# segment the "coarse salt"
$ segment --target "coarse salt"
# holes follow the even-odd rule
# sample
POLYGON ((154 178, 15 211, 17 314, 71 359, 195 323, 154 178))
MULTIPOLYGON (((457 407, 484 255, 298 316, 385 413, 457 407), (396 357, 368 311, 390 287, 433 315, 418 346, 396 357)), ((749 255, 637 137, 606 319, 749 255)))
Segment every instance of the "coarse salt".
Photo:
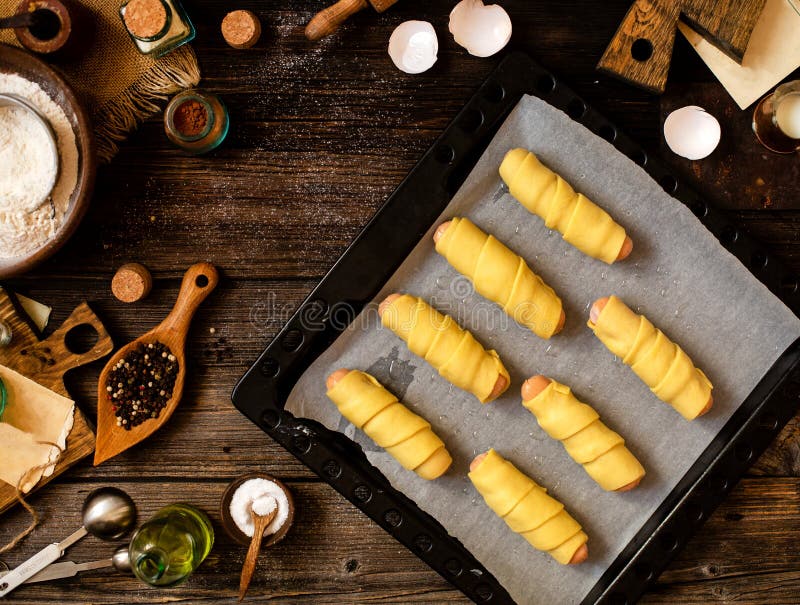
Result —
POLYGON ((253 512, 259 516, 266 516, 268 515, 277 508, 277 502, 273 496, 262 496, 252 502, 251 507, 253 512))
POLYGON ((232 497, 229 509, 232 518, 237 527, 248 537, 252 537, 255 529, 251 514, 251 508, 259 515, 269 514, 276 505, 278 509, 274 519, 266 528, 263 535, 270 535, 276 533, 287 521, 289 514, 289 500, 283 489, 273 481, 261 478, 253 478, 244 482, 237 488, 232 497))

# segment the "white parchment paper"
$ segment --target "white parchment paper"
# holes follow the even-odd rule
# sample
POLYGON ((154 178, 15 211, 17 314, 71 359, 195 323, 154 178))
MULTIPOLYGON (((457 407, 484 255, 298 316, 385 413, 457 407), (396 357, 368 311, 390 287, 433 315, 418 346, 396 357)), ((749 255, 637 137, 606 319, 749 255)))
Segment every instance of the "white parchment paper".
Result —
POLYGON ((301 377, 285 406, 294 414, 316 420, 355 439, 394 486, 435 517, 475 555, 519 603, 578 603, 667 495, 783 351, 800 335, 800 321, 712 236, 685 206, 670 196, 641 169, 612 146, 537 97, 522 98, 441 217, 465 216, 523 256, 563 299, 567 318, 565 331, 546 342, 506 317, 500 308, 482 299, 434 250, 430 230, 375 300, 395 291, 414 293, 455 318, 489 348, 497 349, 514 382, 504 396, 488 405, 451 386, 379 322, 374 305, 367 309, 301 377), (713 382, 715 406, 709 415, 690 423, 654 396, 632 371, 606 350, 585 325, 591 301, 613 293, 644 314, 682 346, 713 382), (624 225, 635 244, 631 257, 610 267, 577 251, 509 196, 497 172, 504 153, 515 147, 526 147, 624 225), (340 366, 368 371, 434 426, 455 459, 446 476, 429 483, 401 467, 343 419, 325 395, 325 376, 340 366), (604 492, 571 460, 560 443, 549 439, 520 403, 519 388, 526 377, 541 373, 571 386, 578 397, 596 408, 607 425, 620 433, 648 471, 640 488, 625 494, 604 492), (590 560, 580 566, 562 566, 527 544, 486 506, 465 475, 471 458, 493 446, 563 502, 589 534, 590 560))

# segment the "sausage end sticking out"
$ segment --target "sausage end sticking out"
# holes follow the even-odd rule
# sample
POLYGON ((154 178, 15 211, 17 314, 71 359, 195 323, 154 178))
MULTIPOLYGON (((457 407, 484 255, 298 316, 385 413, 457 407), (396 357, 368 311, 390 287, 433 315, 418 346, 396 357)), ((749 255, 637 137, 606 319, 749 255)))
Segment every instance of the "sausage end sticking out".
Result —
POLYGON ((351 370, 342 368, 335 371, 329 375, 326 381, 326 386, 328 390, 332 389, 336 384, 348 374, 349 374, 351 370))
POLYGON ((633 249, 633 243, 632 239, 628 236, 626 236, 616 260, 619 261, 623 260, 628 257, 631 253, 633 249))
POLYGON ((487 402, 495 399, 504 392, 507 386, 507 381, 505 377, 500 374, 497 379, 493 389, 488 397, 487 402))
POLYGON ((470 464, 469 471, 475 471, 488 454, 488 452, 482 453, 477 455, 470 464))
POLYGON ((387 308, 398 298, 402 295, 394 293, 387 296, 379 305, 378 312, 380 317, 382 317, 387 308))
POLYGON ((452 221, 446 221, 439 225, 435 231, 433 237, 434 243, 438 243, 441 238, 449 227, 452 221))
POLYGON ((536 397, 540 393, 550 384, 551 380, 544 376, 539 375, 535 375, 524 382, 521 388, 521 396, 524 401, 529 401, 536 397))
POLYGON ((589 552, 586 542, 578 548, 573 556, 569 562, 570 565, 580 564, 587 560, 589 552))
POLYGON ((592 324, 596 324, 602 311, 608 302, 610 297, 602 297, 594 302, 590 310, 589 319, 592 324))

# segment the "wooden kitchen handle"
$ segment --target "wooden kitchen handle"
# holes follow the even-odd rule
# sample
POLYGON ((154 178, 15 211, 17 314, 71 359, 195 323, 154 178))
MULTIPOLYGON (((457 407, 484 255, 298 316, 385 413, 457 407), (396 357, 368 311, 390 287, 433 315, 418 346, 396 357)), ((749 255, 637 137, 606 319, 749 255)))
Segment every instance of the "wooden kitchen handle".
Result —
POLYGON ((674 0, 636 0, 629 10, 598 64, 597 69, 655 93, 660 93, 664 91, 670 64, 675 36, 682 3, 674 0))
POLYGON ((219 278, 216 268, 211 263, 201 262, 190 267, 184 275, 178 298, 171 312, 157 329, 157 331, 168 330, 185 338, 190 323, 198 307, 217 286, 219 278))
POLYGON ((333 33, 339 26, 351 16, 368 6, 367 0, 339 0, 339 1, 325 9, 315 15, 307 25, 305 29, 305 34, 308 39, 314 41, 322 38, 333 33))

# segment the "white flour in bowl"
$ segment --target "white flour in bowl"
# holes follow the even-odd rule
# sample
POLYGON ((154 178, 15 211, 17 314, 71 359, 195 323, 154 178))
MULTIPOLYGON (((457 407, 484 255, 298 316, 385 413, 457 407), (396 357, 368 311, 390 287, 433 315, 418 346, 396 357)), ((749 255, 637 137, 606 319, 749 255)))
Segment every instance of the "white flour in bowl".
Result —
POLYGON ((63 223, 72 195, 77 183, 79 155, 73 129, 64 111, 35 83, 15 74, 0 73, 0 92, 22 97, 37 108, 48 120, 56 135, 60 166, 58 179, 50 197, 35 208, 31 207, 30 199, 36 199, 42 181, 51 178, 48 167, 37 165, 43 158, 40 147, 27 130, 27 124, 21 117, 18 109, 2 108, 4 115, 0 116, 3 124, 15 128, 4 128, 0 135, 0 160, 5 155, 12 154, 0 167, 0 179, 14 179, 0 185, 0 262, 33 253, 54 237, 63 223), (29 170, 22 180, 17 173, 25 164, 18 155, 24 153, 24 160, 30 160, 29 170), (15 138, 27 136, 26 142, 15 138), (25 187, 19 186, 25 181, 25 187))

